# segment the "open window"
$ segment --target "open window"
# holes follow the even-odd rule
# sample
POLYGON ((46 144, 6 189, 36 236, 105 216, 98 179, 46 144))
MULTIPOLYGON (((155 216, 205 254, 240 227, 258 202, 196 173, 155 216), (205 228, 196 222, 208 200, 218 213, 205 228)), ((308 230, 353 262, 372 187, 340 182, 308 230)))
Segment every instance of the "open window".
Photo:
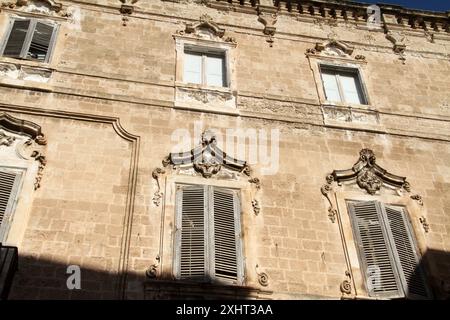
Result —
POLYGON ((49 62, 51 54, 55 41, 57 28, 55 24, 50 22, 32 18, 32 19, 13 18, 10 23, 10 26, 5 38, 2 50, 2 55, 8 57, 23 59, 34 60, 42 62, 49 62))

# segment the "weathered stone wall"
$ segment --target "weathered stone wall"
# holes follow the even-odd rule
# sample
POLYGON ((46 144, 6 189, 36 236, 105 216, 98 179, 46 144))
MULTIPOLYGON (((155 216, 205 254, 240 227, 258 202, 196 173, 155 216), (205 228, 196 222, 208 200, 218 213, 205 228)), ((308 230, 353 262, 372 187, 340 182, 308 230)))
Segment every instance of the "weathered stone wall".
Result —
MULTIPOLYGON (((333 26, 328 19, 314 21, 291 14, 279 14, 271 47, 255 12, 223 11, 197 4, 160 1, 138 2, 124 27, 118 1, 91 1, 65 2, 72 17, 62 20, 53 56, 48 66, 53 73, 47 83, 0 77, 0 110, 40 125, 48 140, 45 150, 47 161, 40 188, 35 191, 30 215, 22 238, 9 240, 19 247, 20 261, 10 298, 144 298, 145 272, 161 253, 161 233, 170 239, 173 226, 160 229, 174 214, 169 203, 161 221, 164 202, 158 207, 152 201, 157 188, 152 172, 176 143, 170 138, 176 129, 187 129, 193 135, 196 122, 224 133, 227 128, 280 129, 279 171, 272 175, 261 175, 261 165, 253 164, 254 175, 261 179, 261 189, 257 196, 262 211, 256 217, 249 203, 243 204, 245 270, 248 280, 245 286, 271 292, 268 298, 341 298, 340 285, 348 268, 338 223, 332 223, 328 216, 328 203, 320 191, 326 176, 335 169, 348 169, 358 160, 360 149, 369 148, 375 152, 378 163, 390 172, 407 178, 415 194, 420 194, 425 204, 416 210, 427 219, 431 229, 426 233, 419 221, 412 221, 422 248, 448 255, 450 248, 450 178, 449 37, 445 30, 431 43, 422 31, 407 30, 408 45, 403 63, 383 32, 366 30, 346 21, 333 26), (202 14, 207 14, 226 31, 226 36, 235 38, 237 105, 234 115, 217 114, 204 104, 204 112, 174 108, 176 58, 174 34, 190 22, 197 21, 202 14), (305 53, 331 36, 355 47, 352 57, 365 55, 362 68, 370 105, 364 109, 378 112, 378 123, 325 122, 313 66, 315 62, 305 53), (81 265, 82 291, 66 289, 66 267, 72 264, 81 265), (262 288, 257 279, 256 262, 269 277, 269 285, 262 288)), ((450 283, 448 258, 444 260, 429 259, 427 266, 437 297, 446 297, 441 282, 450 283)), ((170 279, 171 244, 164 241, 161 272, 170 279)), ((0 32, 5 33, 9 16, 18 12, 11 9, 0 12, 0 32)), ((38 66, 37 63, 1 57, 0 63, 38 66)), ((341 216, 347 214, 345 208, 339 208, 341 216)), ((192 148, 201 137, 194 136, 192 148)), ((169 195, 164 193, 163 200, 170 202, 169 195)))

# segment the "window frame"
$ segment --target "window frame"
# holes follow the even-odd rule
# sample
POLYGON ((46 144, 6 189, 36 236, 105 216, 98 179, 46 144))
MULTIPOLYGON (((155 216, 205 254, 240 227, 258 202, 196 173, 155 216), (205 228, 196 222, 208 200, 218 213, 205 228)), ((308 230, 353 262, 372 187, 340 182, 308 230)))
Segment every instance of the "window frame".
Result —
POLYGON ((365 86, 360 68, 356 66, 347 66, 331 64, 327 63, 319 62, 318 66, 319 70, 320 78, 324 95, 325 101, 332 103, 348 104, 353 105, 362 105, 366 106, 370 104, 366 88, 365 86), (356 87, 360 101, 360 103, 355 103, 346 101, 345 95, 341 81, 339 77, 341 73, 353 74, 357 80, 356 87), (340 98, 340 101, 329 100, 327 95, 327 91, 325 85, 323 74, 327 72, 334 73, 336 81, 340 98))
POLYGON ((227 50, 220 48, 216 48, 196 45, 185 43, 183 47, 183 61, 184 61, 182 73, 182 79, 183 83, 190 85, 196 85, 204 87, 222 88, 226 89, 230 88, 229 61, 229 55, 227 50), (200 72, 201 76, 201 83, 195 83, 187 82, 185 78, 186 62, 186 54, 201 55, 201 68, 200 72), (207 62, 206 64, 207 57, 217 57, 222 59, 222 86, 213 85, 207 84, 207 62))
POLYGON ((244 248, 242 233, 242 225, 241 206, 242 200, 240 188, 225 187, 213 185, 197 184, 176 183, 175 187, 176 191, 175 196, 175 231, 173 239, 174 246, 173 255, 173 274, 177 280, 216 284, 216 283, 232 285, 243 285, 245 277, 245 267, 244 248), (205 244, 204 249, 205 263, 204 268, 205 276, 201 279, 182 279, 180 274, 181 244, 181 236, 182 208, 181 204, 182 198, 182 192, 179 192, 179 188, 188 187, 190 186, 203 187, 204 195, 204 238, 205 244), (235 233, 240 235, 236 242, 237 281, 221 278, 217 278, 215 274, 215 262, 214 215, 213 203, 214 191, 215 188, 232 192, 238 201, 234 201, 234 219, 235 233))
POLYGON ((15 59, 19 59, 38 62, 39 63, 49 63, 51 59, 54 49, 56 42, 57 35, 59 28, 59 24, 49 20, 45 19, 26 17, 10 17, 8 28, 3 39, 0 51, 0 56, 15 59), (29 50, 32 40, 36 26, 38 22, 52 27, 53 29, 52 35, 50 39, 48 49, 44 60, 33 59, 31 58, 27 58, 27 54, 29 50), (4 56, 4 52, 14 26, 14 22, 18 20, 30 21, 23 44, 22 45, 22 49, 19 56, 4 56))

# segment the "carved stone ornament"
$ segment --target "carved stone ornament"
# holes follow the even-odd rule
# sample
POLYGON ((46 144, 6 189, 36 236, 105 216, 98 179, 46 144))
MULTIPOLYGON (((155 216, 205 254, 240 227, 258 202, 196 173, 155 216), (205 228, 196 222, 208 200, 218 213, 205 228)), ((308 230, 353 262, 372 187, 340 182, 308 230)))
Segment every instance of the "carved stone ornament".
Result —
POLYGON ((430 228, 430 226, 427 221, 426 217, 423 216, 419 218, 419 221, 422 225, 425 232, 426 233, 428 233, 430 228))
POLYGON ((46 157, 42 152, 42 146, 46 145, 47 141, 41 131, 41 127, 29 121, 18 119, 5 113, 0 113, 0 147, 2 146, 11 147, 15 142, 16 154, 21 158, 27 160, 33 159, 39 162, 34 185, 35 190, 40 187, 44 169, 47 163, 46 157), (9 132, 16 135, 15 137, 7 133, 9 132))
POLYGON ((352 291, 351 280, 351 276, 349 271, 346 271, 345 274, 347 278, 348 279, 343 280, 341 284, 340 285, 340 290, 343 295, 350 295, 352 291))
MULTIPOLYGON (((152 173, 152 177, 157 181, 157 190, 154 195, 153 202, 156 206, 160 206, 160 200, 162 197, 160 182, 161 175, 167 173, 165 168, 191 170, 196 174, 208 179, 218 174, 223 171, 240 173, 248 177, 248 182, 255 186, 257 192, 261 186, 259 179, 251 176, 252 172, 247 162, 230 157, 217 146, 216 137, 212 131, 207 130, 202 133, 201 141, 199 145, 190 151, 177 153, 171 153, 162 160, 163 168, 156 168, 152 173)), ((252 203, 256 216, 260 210, 258 201, 255 198, 252 203)))
POLYGON ((399 57, 399 58, 404 64, 406 59, 405 54, 406 46, 406 36, 399 32, 395 31, 388 31, 386 34, 386 38, 393 43, 393 51, 400 56, 399 57))
MULTIPOLYGON (((354 50, 354 48, 344 42, 334 39, 330 39, 324 42, 318 43, 317 42, 314 48, 307 49, 307 54, 320 54, 328 56, 341 57, 351 57, 354 50)), ((359 55, 357 60, 364 60, 363 56, 359 55)))
POLYGON ((66 12, 68 11, 63 10, 63 5, 52 0, 11 0, 9 1, 2 1, 1 6, 4 8, 14 9, 29 13, 35 13, 49 15, 54 15, 62 17, 70 17, 72 13, 66 12))
POLYGON ((336 219, 337 214, 337 210, 334 205, 330 195, 333 191, 332 182, 333 184, 334 179, 333 175, 328 175, 326 178, 327 183, 322 186, 321 188, 321 192, 323 196, 325 196, 329 204, 328 212, 328 216, 331 222, 334 223, 336 219))
POLYGON ((160 255, 157 255, 155 259, 157 261, 153 264, 147 269, 145 273, 148 278, 153 279, 157 277, 157 272, 160 262, 160 255))
POLYGON ((398 176, 390 173, 381 167, 376 162, 376 157, 373 151, 369 149, 361 149, 359 159, 351 169, 345 170, 337 170, 333 171, 332 175, 335 181, 339 183, 345 181, 355 180, 359 187, 366 190, 369 194, 374 195, 380 190, 382 185, 387 185, 394 188, 401 189, 410 189, 405 177, 398 176))
POLYGON ((265 287, 269 285, 269 278, 267 274, 268 273, 262 272, 258 272, 259 267, 258 263, 255 267, 256 272, 258 277, 258 281, 260 285, 265 287))
POLYGON ((213 40, 218 40, 235 44, 236 42, 235 38, 231 37, 224 37, 225 33, 225 29, 221 28, 217 23, 213 21, 212 17, 204 13, 199 19, 199 21, 194 23, 187 23, 184 30, 177 31, 177 34, 181 36, 190 36, 198 39, 213 40))

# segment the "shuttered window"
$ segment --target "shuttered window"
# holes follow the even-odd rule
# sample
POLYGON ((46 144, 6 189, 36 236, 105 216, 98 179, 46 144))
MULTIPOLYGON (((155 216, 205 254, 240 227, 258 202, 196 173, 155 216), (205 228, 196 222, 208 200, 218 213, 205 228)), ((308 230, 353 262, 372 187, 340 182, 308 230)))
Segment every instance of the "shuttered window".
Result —
POLYGON ((0 168, 0 242, 4 241, 6 238, 15 205, 16 198, 18 188, 21 181, 22 173, 18 171, 6 169, 7 168, 0 168))
POLYGON ((367 102, 363 92, 358 70, 350 68, 338 68, 326 66, 320 66, 323 85, 326 97, 327 100, 333 102, 339 102, 355 104, 367 104, 367 102))
POLYGON ((3 56, 18 58, 35 60, 44 62, 48 62, 53 45, 56 31, 55 25, 34 19, 22 20, 24 19, 16 19, 11 21, 11 25, 2 52, 3 56))
POLYGON ((367 289, 370 296, 385 298, 426 298, 430 296, 425 280, 424 273, 420 264, 420 258, 411 225, 405 208, 397 206, 386 205, 376 201, 360 202, 348 202, 349 211, 351 218, 353 230, 358 248, 361 265, 367 289))
POLYGON ((178 278, 183 279, 206 281, 217 281, 236 284, 241 284, 243 278, 242 253, 240 235, 240 204, 237 190, 227 189, 210 186, 194 185, 183 185, 178 187, 177 194, 177 212, 176 223, 177 227, 175 247, 176 260, 175 265, 175 272, 178 278))
POLYGON ((194 49, 185 50, 184 69, 184 82, 189 83, 206 85, 211 86, 226 87, 226 60, 224 52, 219 52, 209 51, 205 49, 197 51, 194 49))

